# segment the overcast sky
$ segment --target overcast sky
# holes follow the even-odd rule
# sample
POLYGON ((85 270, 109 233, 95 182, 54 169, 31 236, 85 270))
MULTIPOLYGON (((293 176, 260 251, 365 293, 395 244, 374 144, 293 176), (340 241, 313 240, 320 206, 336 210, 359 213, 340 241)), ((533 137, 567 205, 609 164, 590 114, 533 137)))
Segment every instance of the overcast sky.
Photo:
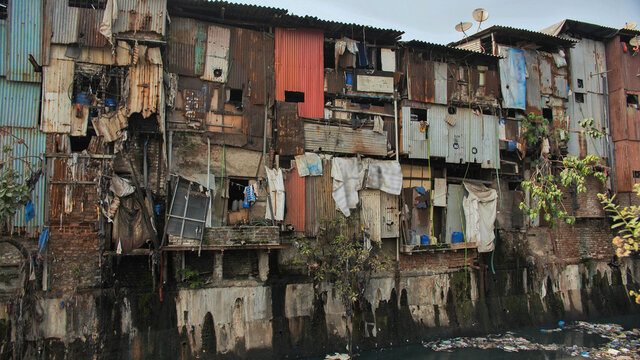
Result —
MULTIPOLYGON (((566 18, 619 28, 627 22, 640 22, 640 0, 414 0, 229 0, 233 2, 251 4, 288 9, 291 14, 316 16, 322 19, 394 29, 404 31, 403 40, 415 39, 444 44, 461 39, 462 35, 454 30, 455 24, 464 21, 473 22, 471 14, 474 9, 481 7, 489 11, 490 15, 488 20, 482 24, 482 29, 494 25, 501 25, 536 30, 540 30, 566 18)), ((476 22, 468 34, 474 33, 478 27, 476 22)))

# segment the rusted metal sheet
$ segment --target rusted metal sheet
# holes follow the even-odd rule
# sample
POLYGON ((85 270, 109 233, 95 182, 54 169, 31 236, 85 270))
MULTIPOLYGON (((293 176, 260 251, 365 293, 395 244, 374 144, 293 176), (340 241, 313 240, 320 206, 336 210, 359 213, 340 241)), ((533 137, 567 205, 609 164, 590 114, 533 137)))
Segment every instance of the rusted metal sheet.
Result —
POLYGON ((286 176, 284 180, 285 192, 285 207, 286 205, 284 223, 287 224, 292 224, 296 232, 305 232, 305 209, 306 203, 305 187, 306 189, 305 181, 306 177, 300 177, 297 170, 295 162, 292 169, 286 172, 286 176))
MULTIPOLYGON (((8 164, 15 170, 23 181, 34 171, 42 167, 42 156, 46 150, 46 135, 35 128, 18 128, 2 127, 0 137, 0 145, 3 146, 7 145, 12 147, 12 152, 0 154, 2 161, 9 161, 11 156, 14 160, 8 164), (18 158, 27 160, 28 161, 16 160, 18 158), (23 140, 22 144, 18 143, 23 140)), ((35 209, 35 218, 25 223, 25 207, 16 208, 16 214, 10 219, 11 229, 12 233, 25 233, 32 237, 37 236, 41 231, 44 224, 45 199, 46 195, 45 190, 45 180, 43 175, 36 184, 34 189, 31 193, 31 201, 34 205, 35 209)), ((37 113, 32 116, 35 117, 37 113)))
MULTIPOLYGON (((165 27, 167 11, 166 6, 167 0, 118 0, 118 17, 113 26, 113 33, 154 33, 164 37, 165 34, 165 27)), ((98 13, 104 13, 101 9, 98 13)))
POLYGON ((623 42, 619 35, 608 40, 606 44, 606 50, 607 80, 609 92, 615 91, 619 89, 625 89, 633 91, 640 91, 640 77, 634 75, 640 73, 640 56, 634 55, 632 51, 624 52, 623 47, 623 42))
POLYGON ((78 8, 78 32, 77 41, 81 46, 96 47, 104 47, 107 43, 106 37, 100 33, 99 28, 103 18, 104 12, 103 10, 99 11, 87 8, 78 8))
POLYGON ((409 84, 409 99, 414 101, 427 102, 427 86, 429 85, 426 80, 427 76, 427 67, 424 61, 419 54, 409 53, 406 55, 409 56, 407 73, 409 84))
POLYGON ((148 118, 151 114, 160 112, 160 104, 164 108, 163 81, 163 73, 162 64, 159 55, 159 48, 149 48, 147 49, 143 46, 139 46, 140 59, 137 65, 129 68, 129 91, 128 106, 131 113, 141 113, 143 117, 148 118))
POLYGON ((206 24, 189 18, 175 17, 169 26, 166 58, 166 65, 169 72, 177 73, 181 75, 190 76, 199 76, 203 75, 205 58, 207 33, 207 28, 206 24))
POLYGON ((79 8, 67 6, 69 0, 47 0, 47 8, 46 12, 48 20, 46 24, 50 23, 51 29, 51 44, 67 44, 76 43, 78 40, 78 20, 79 8))
POLYGON ((275 99, 279 101, 285 101, 285 91, 304 92, 304 102, 298 103, 300 117, 313 118, 324 118, 324 39, 322 30, 312 29, 290 29, 276 28, 275 35, 275 58, 276 92, 275 99))
POLYGON ((303 122, 298 116, 299 107, 294 103, 277 102, 276 108, 277 126, 276 152, 281 155, 299 155, 304 153, 305 145, 305 138, 303 122))
POLYGON ((364 189, 358 192, 362 203, 362 210, 360 218, 364 230, 368 232, 372 242, 381 243, 381 219, 382 217, 380 212, 381 208, 381 190, 364 189))
MULTIPOLYGON (((250 103, 249 99, 245 96, 244 101, 243 114, 245 119, 244 121, 246 125, 247 144, 243 147, 249 149, 262 151, 264 138, 265 114, 265 109, 263 105, 255 105, 250 103)), ((270 124, 267 124, 268 128, 266 133, 271 134, 270 128, 270 124)))
POLYGON ((325 69, 325 92, 332 94, 342 94, 346 86, 346 82, 345 75, 344 71, 337 70, 331 69, 325 69))
POLYGON ((640 179, 634 176, 634 171, 637 175, 640 170, 640 147, 637 141, 617 141, 615 145, 616 162, 615 185, 616 192, 631 192, 635 183, 640 181, 640 179))
POLYGON ((273 37, 265 32, 260 32, 247 29, 237 28, 231 29, 230 52, 230 65, 228 81, 228 86, 233 89, 242 89, 244 93, 249 96, 252 104, 265 104, 266 100, 266 94, 273 94, 274 82, 274 56, 275 46, 273 37))
POLYGON ((223 83, 227 81, 229 69, 229 54, 230 32, 228 28, 213 25, 209 25, 207 32, 207 44, 205 62, 204 73, 201 78, 205 80, 223 83))
POLYGON ((434 82, 435 86, 434 97, 434 102, 438 104, 447 104, 447 93, 448 71, 448 66, 446 63, 438 62, 434 62, 434 82))
POLYGON ((540 78, 538 55, 537 51, 529 49, 523 49, 527 74, 526 85, 526 113, 533 113, 536 115, 542 115, 541 103, 540 78))
POLYGON ((74 72, 75 67, 73 61, 70 61, 52 58, 49 65, 43 68, 43 101, 41 114, 42 118, 41 125, 41 131, 47 133, 69 133, 71 129, 71 124, 72 102, 68 93, 73 84, 74 72))
POLYGON ((549 95, 553 94, 554 80, 552 70, 555 66, 553 60, 548 53, 543 53, 550 56, 539 56, 538 59, 539 63, 540 83, 540 90, 541 94, 549 95))
POLYGON ((381 134, 368 129, 353 130, 350 128, 317 124, 307 123, 304 126, 304 145, 305 150, 323 152, 349 154, 355 154, 387 156, 387 133, 381 134))
POLYGON ((0 126, 8 126, 26 128, 36 128, 38 124, 38 116, 40 101, 41 85, 37 83, 17 82, 7 81, 4 77, 0 77, 0 107, 0 126))
POLYGON ((332 191, 333 181, 331 177, 331 168, 332 164, 330 160, 323 160, 323 175, 319 176, 310 176, 306 178, 305 189, 305 213, 306 217, 305 224, 305 235, 311 237, 317 236, 322 219, 331 220, 336 218, 336 207, 335 202, 332 196, 332 191))
POLYGON ((6 70, 6 79, 10 81, 35 82, 41 82, 41 74, 34 71, 34 66, 28 61, 31 54, 40 65, 42 62, 42 46, 41 42, 43 11, 42 1, 36 0, 21 0, 19 1, 11 1, 6 24, 7 28, 8 52, 2 55, 7 57, 6 70))

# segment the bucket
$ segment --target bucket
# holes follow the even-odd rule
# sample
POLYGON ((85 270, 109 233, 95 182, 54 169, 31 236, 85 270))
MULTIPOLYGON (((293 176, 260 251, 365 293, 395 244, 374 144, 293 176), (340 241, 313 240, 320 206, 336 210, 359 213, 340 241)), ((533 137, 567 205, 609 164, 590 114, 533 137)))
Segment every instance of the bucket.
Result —
POLYGON ((421 235, 420 238, 420 244, 423 245, 429 245, 429 236, 427 235, 421 235))
POLYGON ((461 232, 453 232, 452 235, 452 243, 461 243, 464 241, 463 237, 463 233, 461 232))
POLYGON ((508 143, 508 151, 512 152, 517 150, 517 142, 512 140, 509 140, 508 143))

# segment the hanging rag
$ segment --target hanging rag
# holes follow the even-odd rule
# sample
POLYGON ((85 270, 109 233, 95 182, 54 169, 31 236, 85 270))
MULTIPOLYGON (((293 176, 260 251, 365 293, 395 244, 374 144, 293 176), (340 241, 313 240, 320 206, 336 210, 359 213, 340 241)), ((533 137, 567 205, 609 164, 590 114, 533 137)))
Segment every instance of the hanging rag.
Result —
POLYGON ((340 56, 344 54, 347 45, 346 41, 342 40, 336 40, 335 45, 335 51, 334 55, 335 63, 335 68, 337 71, 340 57, 340 56))
POLYGON ((365 188, 377 189, 393 195, 400 195, 402 190, 402 170, 400 164, 396 161, 369 160, 366 162, 367 172, 367 178, 365 184, 365 188))
POLYGON ((102 35, 106 37, 109 42, 112 46, 114 45, 112 33, 112 29, 115 22, 118 17, 118 11, 117 0, 108 0, 106 4, 102 21, 100 24, 99 31, 102 35))
POLYGON ((493 251, 495 246, 494 241, 495 237, 494 232, 494 223, 496 218, 497 202, 497 190, 488 188, 483 185, 464 183, 464 185, 469 194, 464 198, 463 203, 464 212, 466 223, 466 237, 467 241, 476 243, 478 247, 478 252, 489 252, 493 251))
POLYGON ((374 118, 374 124, 373 131, 377 133, 383 134, 384 132, 384 123, 382 117, 378 115, 375 115, 374 118))
POLYGON ((135 187, 130 184, 129 180, 120 177, 114 174, 111 180, 111 184, 109 190, 119 197, 125 197, 131 194, 135 191, 135 187))
POLYGON ((322 160, 318 154, 312 153, 306 153, 303 155, 299 155, 295 156, 296 166, 300 177, 309 176, 318 176, 323 174, 322 160))
POLYGON ((271 205, 267 204, 265 218, 280 221, 284 219, 285 197, 285 192, 282 169, 270 169, 265 167, 269 189, 269 195, 271 199, 271 205), (272 213, 271 209, 275 211, 275 217, 272 213))
POLYGON ((366 46, 363 42, 359 42, 357 43, 358 53, 358 62, 359 66, 364 67, 368 67, 369 63, 367 55, 366 46))
POLYGON ((346 50, 350 52, 352 54, 357 54, 359 49, 358 48, 358 42, 349 38, 343 37, 342 42, 343 40, 346 44, 346 50))
POLYGON ((429 202, 430 204, 429 197, 427 194, 427 190, 423 187, 419 186, 414 188, 414 191, 418 193, 418 195, 414 195, 414 202, 415 208, 421 209, 425 209, 428 208, 429 202))
POLYGON ((25 223, 27 223, 35 217, 35 209, 34 204, 30 201, 26 204, 25 209, 25 213, 24 217, 25 219, 25 223))
POLYGON ((44 227, 42 233, 41 233, 39 238, 38 245, 39 253, 42 254, 48 241, 49 237, 49 229, 48 227, 44 227))
POLYGON ((250 186, 245 186, 244 191, 244 195, 243 208, 248 208, 255 203, 256 199, 253 188, 253 186, 249 185, 250 186))
POLYGON ((358 189, 360 186, 361 173, 363 173, 363 167, 358 158, 336 158, 332 158, 332 165, 331 176, 333 179, 333 187, 332 196, 338 209, 346 216, 350 217, 350 209, 356 208, 359 201, 358 194, 358 189))

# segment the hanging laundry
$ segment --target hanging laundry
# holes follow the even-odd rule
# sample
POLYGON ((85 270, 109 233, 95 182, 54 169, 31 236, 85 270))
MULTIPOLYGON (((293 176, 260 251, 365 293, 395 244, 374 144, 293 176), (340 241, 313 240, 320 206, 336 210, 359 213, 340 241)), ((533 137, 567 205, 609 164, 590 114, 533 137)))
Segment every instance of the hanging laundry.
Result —
POLYGON ((35 209, 34 204, 30 201, 26 204, 25 209, 25 216, 24 214, 25 219, 25 223, 27 223, 35 217, 35 209))
POLYGON ((343 37, 342 41, 345 41, 346 45, 346 50, 353 54, 357 54, 359 50, 358 47, 358 42, 349 38, 343 37))
POLYGON ((243 208, 248 208, 255 203, 256 199, 253 188, 253 186, 246 186, 244 189, 244 195, 243 208))
POLYGON ((267 204, 265 218, 275 220, 284 220, 285 196, 285 191, 282 169, 270 169, 265 167, 269 190, 268 188, 269 194, 271 200, 271 204, 267 204), (273 216, 271 208, 276 213, 273 216))
POLYGON ((318 176, 323 174, 322 160, 318 154, 312 153, 306 153, 303 155, 299 155, 295 156, 296 166, 300 177, 309 176, 318 176))
POLYGON ((374 116, 374 124, 373 131, 377 133, 383 134, 384 132, 384 123, 382 117, 378 115, 374 116))
POLYGON ((360 128, 361 127, 363 122, 361 118, 356 114, 351 113, 351 126, 352 130, 356 130, 360 128))
POLYGON ((402 170, 400 164, 396 161, 389 161, 373 160, 367 159, 366 164, 368 170, 365 185, 367 188, 380 190, 393 195, 400 195, 402 190, 402 170))
POLYGON ((464 183, 464 185, 469 194, 463 201, 463 206, 466 223, 466 237, 468 242, 475 242, 478 247, 478 252, 491 252, 494 248, 494 223, 496 218, 497 202, 497 190, 488 188, 483 185, 464 183))
POLYGON ((346 216, 350 216, 350 209, 356 208, 359 200, 358 195, 358 190, 360 186, 360 180, 363 169, 361 162, 356 158, 333 158, 331 176, 333 179, 333 190, 332 195, 338 209, 346 216))
POLYGON ((363 67, 367 67, 369 64, 368 58, 367 57, 367 53, 366 46, 363 42, 359 42, 357 43, 358 53, 358 62, 359 66, 363 67))

